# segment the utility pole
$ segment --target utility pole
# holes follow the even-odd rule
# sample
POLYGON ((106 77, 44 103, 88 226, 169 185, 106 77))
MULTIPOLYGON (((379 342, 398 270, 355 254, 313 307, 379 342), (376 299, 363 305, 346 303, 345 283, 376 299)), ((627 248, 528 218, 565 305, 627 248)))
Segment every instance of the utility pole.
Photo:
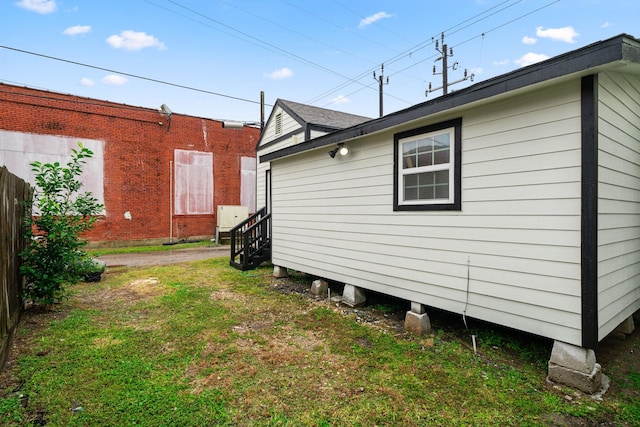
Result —
POLYGON ((265 122, 265 106, 264 91, 260 91, 260 129, 261 135, 264 130, 265 122))
POLYGON ((435 50, 439 52, 441 56, 434 61, 436 62, 442 60, 442 72, 437 74, 435 64, 433 67, 433 75, 442 74, 442 86, 433 88, 430 82, 429 87, 425 92, 425 96, 434 91, 441 89, 443 90, 443 95, 448 94, 448 86, 464 81, 470 78, 473 82, 474 76, 472 73, 469 77, 466 68, 464 71, 464 77, 458 80, 451 82, 448 81, 448 69, 451 68, 455 71, 458 67, 458 62, 454 62, 450 68, 448 65, 448 57, 453 57, 453 48, 448 48, 444 38, 444 33, 441 34, 442 50, 440 47, 438 40, 436 40, 435 50))
POLYGON ((381 64, 381 71, 380 76, 376 77, 376 73, 377 72, 373 71, 373 76, 374 80, 377 80, 379 85, 379 116, 382 117, 383 115, 383 84, 389 84, 389 80, 388 76, 386 79, 386 83, 384 81, 384 64, 381 64))

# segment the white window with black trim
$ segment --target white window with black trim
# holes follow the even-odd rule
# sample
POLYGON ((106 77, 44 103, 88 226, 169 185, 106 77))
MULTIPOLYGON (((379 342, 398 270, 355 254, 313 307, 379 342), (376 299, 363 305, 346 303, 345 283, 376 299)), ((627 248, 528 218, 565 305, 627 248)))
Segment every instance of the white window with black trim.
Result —
POLYGON ((394 180, 394 210, 460 210, 461 205, 460 201, 461 129, 461 119, 449 121, 396 134, 394 138, 395 145, 394 180))

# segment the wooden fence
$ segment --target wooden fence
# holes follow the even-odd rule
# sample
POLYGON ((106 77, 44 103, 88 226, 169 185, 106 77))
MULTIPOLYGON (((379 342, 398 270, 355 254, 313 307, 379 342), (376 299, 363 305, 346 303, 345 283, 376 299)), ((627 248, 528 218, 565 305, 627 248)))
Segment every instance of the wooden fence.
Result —
POLYGON ((30 185, 20 178, 10 173, 3 165, 0 169, 0 369, 3 367, 8 355, 13 334, 18 324, 23 307, 20 294, 22 285, 22 280, 19 270, 20 261, 19 254, 24 248, 24 241, 22 229, 22 222, 25 212, 25 206, 23 202, 31 199, 33 193, 30 185))

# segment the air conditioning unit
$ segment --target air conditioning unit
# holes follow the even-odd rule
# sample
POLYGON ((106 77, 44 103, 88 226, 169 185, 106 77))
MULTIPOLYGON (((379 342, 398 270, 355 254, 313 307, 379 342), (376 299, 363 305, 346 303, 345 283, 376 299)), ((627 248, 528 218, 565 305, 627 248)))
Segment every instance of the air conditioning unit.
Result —
POLYGON ((219 234, 222 232, 227 232, 244 220, 248 218, 249 214, 249 210, 247 206, 223 205, 218 205, 217 210, 216 245, 219 240, 219 234))

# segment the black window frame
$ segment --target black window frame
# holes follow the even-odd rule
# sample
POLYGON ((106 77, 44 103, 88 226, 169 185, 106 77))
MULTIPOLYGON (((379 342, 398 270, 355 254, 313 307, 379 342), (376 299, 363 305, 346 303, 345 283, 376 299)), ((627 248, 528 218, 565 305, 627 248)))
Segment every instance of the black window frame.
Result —
POLYGON ((462 117, 450 120, 394 134, 394 140, 393 209, 395 211, 441 211, 445 210, 454 211, 461 211, 461 182, 462 126, 462 117), (400 168, 399 159, 400 141, 406 138, 413 137, 418 135, 440 131, 449 128, 453 128, 454 138, 454 143, 453 152, 454 156, 453 165, 454 186, 453 191, 453 201, 444 203, 405 204, 399 203, 399 196, 402 192, 400 177, 400 168))

